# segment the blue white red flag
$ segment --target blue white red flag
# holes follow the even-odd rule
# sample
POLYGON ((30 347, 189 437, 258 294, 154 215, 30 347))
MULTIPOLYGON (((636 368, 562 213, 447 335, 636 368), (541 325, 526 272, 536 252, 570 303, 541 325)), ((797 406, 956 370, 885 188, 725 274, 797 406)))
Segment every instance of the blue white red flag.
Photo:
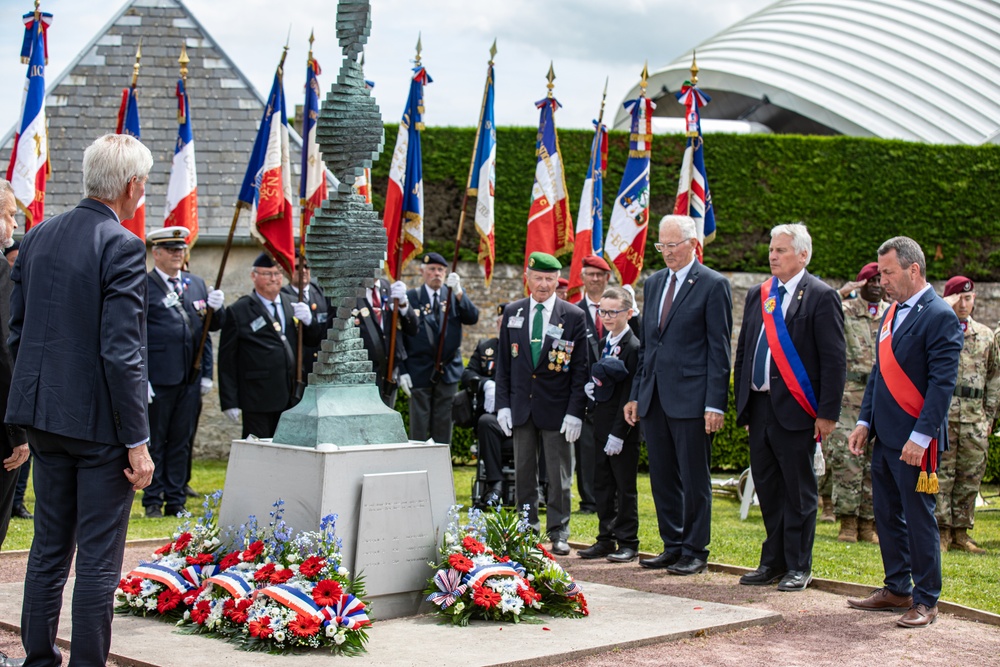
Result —
POLYGON ((568 300, 573 303, 579 302, 584 296, 582 275, 583 261, 587 256, 603 254, 603 179, 606 172, 608 143, 606 126, 598 121, 594 121, 595 133, 592 143, 587 175, 584 185, 577 217, 576 232, 567 296, 568 300))
POLYGON ((321 73, 320 65, 310 54, 307 67, 303 124, 303 145, 301 171, 300 200, 302 219, 301 224, 303 230, 307 227, 315 211, 328 196, 326 170, 318 144, 316 134, 317 123, 320 109, 319 99, 320 95, 317 75, 321 73))
POLYGON ((272 258, 289 276, 294 272, 295 250, 293 223, 293 197, 286 109, 281 67, 279 64, 263 114, 254 146, 239 196, 239 202, 251 210, 250 232, 272 258))
POLYGON ((536 107, 540 109, 540 118, 536 144, 536 169, 528 220, 524 264, 526 268, 531 253, 538 251, 558 256, 572 251, 574 232, 569 206, 565 176, 559 148, 557 131, 554 120, 554 111, 562 105, 553 97, 548 97, 536 103, 536 107))
POLYGON ((613 206, 605 248, 605 256, 622 285, 632 285, 640 275, 643 265, 649 215, 650 157, 651 153, 653 101, 643 95, 624 104, 631 114, 630 149, 621 184, 613 206))
POLYGON ((702 261, 704 245, 712 241, 716 232, 716 225, 709 183, 705 166, 703 138, 700 122, 700 109, 711 101, 710 97, 690 82, 685 82, 680 91, 676 94, 678 101, 686 106, 686 134, 688 138, 683 160, 674 211, 675 215, 688 215, 694 219, 698 238, 697 257, 702 261))
MULTIPOLYGON (((353 187, 354 193, 363 196, 366 203, 371 204, 372 202, 371 173, 371 168, 364 168, 362 175, 357 176, 353 187)), ((365 86, 367 90, 373 90, 375 82, 365 79, 365 86)))
POLYGON ((494 107, 494 69, 492 62, 488 67, 486 87, 483 109, 478 130, 478 143, 472 169, 472 182, 467 194, 477 196, 475 219, 475 226, 480 239, 478 251, 478 260, 484 271, 486 287, 490 286, 495 260, 495 247, 494 224, 495 219, 496 133, 494 107))
POLYGON ((401 120, 391 163, 383 222, 387 236, 387 273, 395 280, 399 280, 403 268, 410 259, 423 250, 423 214, 424 208, 422 174, 421 132, 424 128, 423 117, 424 110, 423 95, 424 86, 433 82, 425 68, 419 65, 414 68, 407 105, 401 120))
POLYGON ((176 93, 178 100, 178 133, 167 190, 164 226, 182 226, 190 230, 188 241, 189 247, 194 245, 199 232, 197 190, 197 175, 194 142, 190 114, 188 97, 184 80, 180 79, 177 84, 176 93))
MULTIPOLYGON (((128 88, 123 89, 122 101, 119 111, 116 133, 130 135, 141 140, 140 122, 137 99, 137 91, 136 84, 134 83, 128 88)), ((145 194, 143 194, 132 218, 121 221, 122 225, 131 231, 144 241, 146 228, 145 219, 145 194)))
POLYGON ((17 205, 25 214, 25 232, 43 219, 46 182, 50 171, 45 102, 45 66, 43 28, 37 25, 31 30, 33 37, 23 97, 19 130, 15 135, 12 153, 6 176, 12 185, 17 205))
POLYGON ((48 49, 47 32, 53 20, 52 13, 32 11, 23 15, 22 20, 25 26, 25 31, 22 43, 21 54, 21 61, 25 64, 29 63, 33 52, 36 35, 36 26, 41 28, 44 55, 44 64, 48 64, 48 49))

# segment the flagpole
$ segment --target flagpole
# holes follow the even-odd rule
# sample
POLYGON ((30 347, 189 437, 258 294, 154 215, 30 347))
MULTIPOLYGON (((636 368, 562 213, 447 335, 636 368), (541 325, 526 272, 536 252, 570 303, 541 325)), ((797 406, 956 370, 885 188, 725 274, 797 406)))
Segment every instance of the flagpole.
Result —
MULTIPOLYGON (((306 199, 301 199, 300 204, 300 229, 299 256, 301 264, 298 268, 298 302, 303 302, 304 284, 306 225, 306 199)), ((300 320, 297 325, 296 383, 297 388, 301 386, 303 381, 302 374, 303 340, 303 326, 300 320)), ((312 68, 313 56, 314 30, 311 30, 309 41, 310 46, 308 54, 307 67, 312 68)), ((303 150, 308 151, 308 139, 305 135, 305 117, 303 117, 302 127, 303 131, 303 150)), ((310 109, 304 108, 303 113, 308 114, 310 109)), ((307 96, 310 92, 306 90, 307 96)))
MULTIPOLYGON (((692 87, 696 87, 698 78, 697 77, 699 69, 696 63, 696 51, 692 51, 692 64, 690 69, 691 75, 691 83, 692 87)), ((691 179, 688 179, 687 188, 688 192, 687 203, 687 215, 690 216, 692 198, 690 194, 691 188, 691 179)), ((695 96, 693 103, 697 107, 697 96, 695 96)), ((689 169, 689 174, 691 174, 693 169, 693 163, 689 169)), ((686 135, 691 139, 692 135, 689 131, 686 135)), ((697 132, 695 132, 693 136, 698 137, 697 132)), ((643 84, 643 94, 645 91, 645 87, 643 84)), ((693 153, 692 155, 692 163, 693 161, 693 153)))
MULTIPOLYGON (((497 52, 495 39, 490 49, 490 56, 481 106, 470 163, 467 184, 463 197, 460 213, 453 257, 451 271, 456 272, 469 194, 474 175, 475 163, 487 97, 491 80, 491 74, 494 63, 494 59, 497 52)), ((450 313, 446 310, 445 315, 442 321, 439 335, 434 370, 434 377, 439 377, 443 375, 442 364, 442 358, 450 313)), ((450 305, 452 290, 446 286, 444 303, 450 305)))

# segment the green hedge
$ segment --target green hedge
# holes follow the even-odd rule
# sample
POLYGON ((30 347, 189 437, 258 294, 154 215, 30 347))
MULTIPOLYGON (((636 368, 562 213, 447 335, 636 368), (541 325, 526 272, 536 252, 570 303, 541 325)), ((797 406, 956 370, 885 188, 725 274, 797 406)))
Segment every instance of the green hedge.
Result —
MULTIPOLYGON (((922 244, 928 256, 930 278, 943 279, 960 272, 976 280, 1000 280, 1000 217, 995 204, 1000 197, 1000 146, 944 146, 859 138, 713 134, 706 137, 706 158, 719 235, 706 254, 706 264, 721 270, 767 272, 768 229, 779 222, 802 221, 809 225, 814 241, 813 274, 835 277, 853 276, 861 264, 874 259, 877 245, 892 235, 907 234, 922 244)), ((423 134, 426 247, 451 257, 474 138, 473 128, 428 128, 423 134)), ((527 217, 535 168, 535 128, 500 127, 497 131, 496 218, 497 263, 522 264, 527 217)), ((672 135, 654 138, 651 171, 651 222, 672 211, 685 138, 672 135)), ((575 217, 587 167, 592 132, 565 129, 559 133, 571 208, 575 217)), ((605 232, 626 159, 629 135, 612 131, 609 138, 608 172, 604 191, 605 232)), ((386 125, 386 149, 373 174, 376 208, 383 208, 391 152, 398 126, 386 125)), ((477 239, 470 216, 466 220, 461 258, 475 261, 477 239)), ((650 233, 645 254, 648 268, 663 267, 650 233)))

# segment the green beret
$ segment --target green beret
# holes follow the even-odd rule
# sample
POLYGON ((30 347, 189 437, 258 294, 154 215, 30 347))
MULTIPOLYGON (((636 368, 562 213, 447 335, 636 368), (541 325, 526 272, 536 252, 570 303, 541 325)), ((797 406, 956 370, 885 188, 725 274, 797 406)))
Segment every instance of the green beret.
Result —
POLYGON ((562 267, 559 261, 553 256, 549 254, 541 252, 534 252, 529 256, 527 268, 533 270, 541 272, 556 272, 560 271, 562 267))

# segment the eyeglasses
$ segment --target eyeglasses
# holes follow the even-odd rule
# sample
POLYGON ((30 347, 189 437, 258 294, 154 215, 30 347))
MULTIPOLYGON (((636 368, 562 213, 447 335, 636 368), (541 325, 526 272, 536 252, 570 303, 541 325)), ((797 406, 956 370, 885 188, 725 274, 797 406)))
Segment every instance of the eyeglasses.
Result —
POLYGON ((600 316, 605 317, 617 317, 618 314, 626 312, 628 309, 613 310, 599 309, 597 311, 600 316))
POLYGON ((681 245, 691 240, 693 240, 690 237, 679 242, 663 244, 664 243, 655 243, 654 248, 659 252, 663 252, 666 250, 673 251, 681 245))
POLYGON ((266 279, 280 279, 283 273, 279 270, 272 270, 266 271, 258 269, 254 269, 255 273, 266 279))

